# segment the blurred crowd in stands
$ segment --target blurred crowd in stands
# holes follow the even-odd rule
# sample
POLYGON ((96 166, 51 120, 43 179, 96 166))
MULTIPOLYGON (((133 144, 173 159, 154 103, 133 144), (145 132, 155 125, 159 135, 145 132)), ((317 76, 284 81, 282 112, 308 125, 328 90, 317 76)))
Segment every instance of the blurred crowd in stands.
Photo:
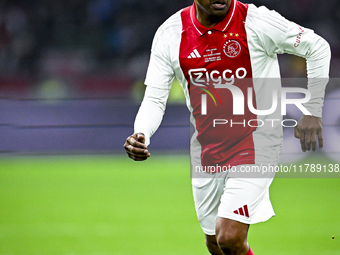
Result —
MULTIPOLYGON (((25 77, 34 83, 47 77, 61 77, 66 79, 71 77, 115 77, 122 83, 115 86, 129 86, 133 83, 144 79, 147 66, 153 36, 158 26, 172 14, 181 8, 192 4, 193 0, 151 0, 147 1, 127 0, 59 0, 55 1, 45 0, 0 0, 0 77, 25 77)), ((264 5, 277 11, 287 18, 306 27, 312 28, 330 43, 332 50, 332 64, 331 75, 339 78, 340 58, 340 34, 337 29, 340 25, 340 0, 329 0, 322 2, 315 0, 288 0, 284 1, 274 0, 254 0, 242 2, 252 2, 258 6, 264 5)), ((283 56, 281 68, 284 76, 305 77, 304 61, 293 59, 283 56)), ((109 87, 110 78, 107 82, 109 87)), ((0 82, 0 91, 2 86, 0 82)))

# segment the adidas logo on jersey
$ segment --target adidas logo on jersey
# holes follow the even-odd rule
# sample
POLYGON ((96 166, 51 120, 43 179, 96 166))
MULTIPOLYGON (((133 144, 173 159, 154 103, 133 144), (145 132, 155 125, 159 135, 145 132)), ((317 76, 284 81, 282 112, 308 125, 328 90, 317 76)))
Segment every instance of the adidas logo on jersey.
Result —
POLYGON ((248 206, 247 205, 243 205, 245 206, 239 208, 239 209, 234 211, 235 214, 237 214, 248 217, 249 218, 248 206))
POLYGON ((194 49, 193 52, 191 52, 189 56, 186 58, 190 58, 188 59, 193 58, 201 58, 201 56, 197 50, 198 49, 194 49))

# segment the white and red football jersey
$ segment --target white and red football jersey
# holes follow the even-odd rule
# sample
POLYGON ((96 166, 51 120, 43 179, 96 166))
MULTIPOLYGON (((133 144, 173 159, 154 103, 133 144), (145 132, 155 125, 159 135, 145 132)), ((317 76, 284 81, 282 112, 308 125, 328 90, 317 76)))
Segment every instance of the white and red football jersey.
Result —
MULTIPOLYGON (((227 16, 222 21, 212 28, 206 28, 197 21, 195 11, 195 4, 176 13, 160 26, 154 38, 145 85, 161 89, 169 89, 175 76, 183 88, 188 108, 191 113, 190 120, 195 129, 191 142, 191 153, 194 165, 213 166, 217 165, 261 164, 277 164, 281 153, 282 137, 282 131, 280 107, 269 115, 258 115, 249 110, 247 102, 251 96, 253 108, 265 110, 271 108, 272 104, 273 91, 280 92, 280 74, 277 54, 288 53, 308 58, 312 51, 317 39, 313 31, 302 27, 285 19, 275 11, 270 11, 264 7, 258 7, 233 0, 227 16)), ((315 100, 313 105, 308 109, 316 116, 321 115, 322 99, 323 95, 319 96, 311 95, 315 100)), ((322 95, 323 87, 314 93, 322 95)), ((327 64, 322 73, 328 75, 327 64)), ((277 98, 280 99, 280 93, 276 93, 277 98)))

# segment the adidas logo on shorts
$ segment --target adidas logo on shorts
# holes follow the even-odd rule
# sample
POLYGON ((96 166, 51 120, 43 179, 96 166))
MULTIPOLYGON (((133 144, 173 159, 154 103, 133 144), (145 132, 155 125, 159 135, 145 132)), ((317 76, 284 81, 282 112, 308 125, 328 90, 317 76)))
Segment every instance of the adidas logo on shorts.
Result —
POLYGON ((234 211, 235 214, 237 214, 247 217, 249 217, 248 207, 249 206, 245 205, 244 206, 239 208, 239 209, 234 211))

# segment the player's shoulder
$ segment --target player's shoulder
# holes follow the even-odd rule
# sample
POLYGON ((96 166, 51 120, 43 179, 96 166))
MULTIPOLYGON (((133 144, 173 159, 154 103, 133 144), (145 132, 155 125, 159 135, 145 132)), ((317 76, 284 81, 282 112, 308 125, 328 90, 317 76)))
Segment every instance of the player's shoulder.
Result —
POLYGON ((172 15, 165 21, 161 24, 157 30, 156 35, 158 37, 163 37, 168 38, 174 35, 175 34, 181 33, 182 26, 181 13, 183 10, 183 8, 172 15))
POLYGON ((279 13, 274 10, 270 10, 265 6, 259 6, 259 7, 253 4, 249 4, 248 11, 248 17, 250 17, 261 20, 267 17, 282 17, 279 13))
POLYGON ((257 30, 261 30, 263 31, 268 29, 272 29, 274 27, 279 30, 283 32, 287 32, 287 24, 288 20, 287 20, 280 14, 274 10, 269 10, 267 7, 263 6, 258 7, 253 4, 249 4, 247 15, 247 20, 246 22, 248 26, 252 27, 257 30))

